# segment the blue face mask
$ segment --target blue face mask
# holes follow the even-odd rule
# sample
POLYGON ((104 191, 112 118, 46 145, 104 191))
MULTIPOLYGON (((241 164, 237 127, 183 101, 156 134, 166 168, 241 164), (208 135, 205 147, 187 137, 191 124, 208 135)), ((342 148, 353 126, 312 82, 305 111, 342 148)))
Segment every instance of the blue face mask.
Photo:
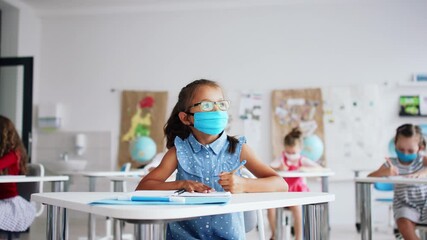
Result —
POLYGON ((221 133, 225 128, 228 122, 228 115, 226 111, 212 111, 210 112, 198 112, 194 113, 194 127, 198 130, 204 133, 211 135, 216 135, 221 133))
POLYGON ((412 162, 416 159, 418 155, 417 153, 407 154, 403 153, 396 149, 396 153, 399 160, 403 162, 408 163, 412 162))

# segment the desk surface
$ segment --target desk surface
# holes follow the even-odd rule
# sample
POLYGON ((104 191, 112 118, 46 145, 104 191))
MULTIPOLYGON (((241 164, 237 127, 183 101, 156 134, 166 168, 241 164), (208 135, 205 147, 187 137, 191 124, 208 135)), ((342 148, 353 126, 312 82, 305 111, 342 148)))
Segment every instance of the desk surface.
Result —
POLYGON ((140 176, 145 174, 145 172, 143 171, 130 171, 124 172, 126 171, 77 171, 69 171, 65 172, 60 172, 61 174, 68 175, 77 176, 96 177, 104 177, 123 176, 140 176))
POLYGON ((157 221, 182 219, 195 217, 253 210, 301 205, 324 203, 330 202, 335 200, 335 195, 327 193, 303 192, 283 192, 253 193, 233 194, 231 200, 228 204, 222 205, 162 205, 160 208, 159 205, 89 205, 88 203, 96 200, 113 198, 126 193, 100 192, 58 192, 56 193, 45 193, 33 194, 31 199, 36 202, 98 215, 104 216, 108 216, 119 219, 157 221))
POLYGON ((69 176, 33 176, 15 175, 8 175, 4 176, 0 176, 0 183, 6 183, 17 182, 15 183, 22 182, 50 182, 63 181, 67 181, 69 180, 69 176))
POLYGON ((328 169, 324 169, 325 170, 302 171, 277 171, 278 174, 282 177, 326 177, 331 176, 336 174, 332 171, 328 169))
POLYGON ((397 176, 393 177, 358 177, 353 180, 357 183, 370 183, 381 182, 386 183, 405 184, 427 184, 427 178, 408 178, 400 176, 397 176))

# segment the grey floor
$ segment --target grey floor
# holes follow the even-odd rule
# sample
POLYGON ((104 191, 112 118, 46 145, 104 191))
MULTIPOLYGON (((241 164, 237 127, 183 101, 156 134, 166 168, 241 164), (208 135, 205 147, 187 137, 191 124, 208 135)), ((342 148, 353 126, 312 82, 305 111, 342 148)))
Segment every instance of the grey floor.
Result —
MULTIPOLYGON (((87 235, 87 221, 84 215, 79 214, 81 213, 74 213, 74 216, 70 217, 69 238, 71 240, 85 240, 87 235)), ((26 240, 41 240, 46 239, 45 234, 46 226, 45 224, 46 220, 44 216, 36 218, 30 230, 30 233, 22 234, 19 239, 26 240)), ((344 239, 349 240, 356 240, 360 239, 360 235, 357 232, 354 226, 331 226, 331 240, 340 240, 344 239)), ((373 234, 373 239, 378 240, 389 240, 394 239, 393 236, 392 229, 386 226, 377 227, 373 234)), ((96 224, 97 234, 97 240, 111 240, 112 238, 105 237, 106 229, 105 218, 97 217, 96 224)), ((246 235, 247 240, 255 240, 259 239, 257 230, 254 230, 246 235)), ((127 224, 124 230, 127 236, 131 235, 133 228, 131 224, 127 224)), ((265 233, 266 239, 269 239, 270 235, 267 223, 265 226, 266 231, 265 233)))

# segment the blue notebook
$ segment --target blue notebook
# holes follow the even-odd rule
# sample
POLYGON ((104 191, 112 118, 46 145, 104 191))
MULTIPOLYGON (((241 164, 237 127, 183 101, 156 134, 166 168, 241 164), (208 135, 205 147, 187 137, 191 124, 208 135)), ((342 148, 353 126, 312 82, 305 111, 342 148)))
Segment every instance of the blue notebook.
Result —
POLYGON ((185 192, 181 194, 177 194, 172 191, 134 191, 136 192, 124 193, 116 197, 108 199, 103 199, 91 202, 91 205, 99 204, 122 205, 184 205, 207 204, 224 204, 228 203, 231 199, 231 193, 229 192, 196 193, 191 193, 185 192))

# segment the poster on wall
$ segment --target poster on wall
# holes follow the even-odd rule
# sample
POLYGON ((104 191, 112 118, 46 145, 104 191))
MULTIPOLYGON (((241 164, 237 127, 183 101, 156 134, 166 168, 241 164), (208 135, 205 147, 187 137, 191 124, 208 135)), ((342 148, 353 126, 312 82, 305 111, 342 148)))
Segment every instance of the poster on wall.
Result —
POLYGON ((240 95, 239 115, 239 119, 243 121, 243 134, 247 139, 248 143, 250 143, 255 148, 260 145, 261 133, 261 121, 262 99, 262 94, 250 91, 242 91, 240 95))
POLYGON ((167 92, 137 91, 122 91, 121 114, 121 121, 119 141, 118 166, 122 166, 124 163, 131 162, 133 167, 139 167, 145 165, 151 161, 157 153, 164 151, 165 146, 163 128, 166 120, 165 118, 167 103, 167 92))
POLYGON ((417 95, 413 96, 400 96, 399 99, 399 103, 400 107, 399 112, 399 116, 427 116, 427 96, 420 95, 417 95))
POLYGON ((383 99, 380 94, 380 86, 376 84, 366 84, 364 85, 341 86, 327 87, 322 89, 324 101, 324 120, 325 132, 327 133, 326 140, 328 146, 331 146, 327 154, 328 158, 328 164, 333 167, 338 176, 353 176, 353 170, 362 169, 376 169, 384 160, 384 156, 388 156, 383 151, 387 146, 389 140, 388 136, 391 137, 392 133, 382 131, 385 121, 384 107, 382 105, 383 99))
POLYGON ((273 91, 272 98, 272 136, 273 158, 281 156, 284 147, 283 142, 284 136, 291 131, 293 127, 298 127, 303 131, 304 143, 302 154, 310 159, 319 163, 324 166, 326 166, 326 161, 324 151, 323 107, 322 106, 322 96, 321 89, 315 88, 313 89, 276 90, 273 91))

